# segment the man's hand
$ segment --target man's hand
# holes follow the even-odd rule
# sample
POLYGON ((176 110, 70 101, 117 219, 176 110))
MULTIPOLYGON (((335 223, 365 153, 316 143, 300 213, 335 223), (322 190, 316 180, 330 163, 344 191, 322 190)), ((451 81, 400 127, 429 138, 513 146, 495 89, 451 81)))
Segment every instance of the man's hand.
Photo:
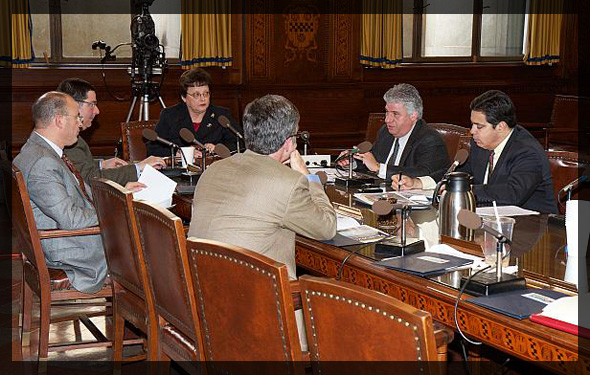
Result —
POLYGON ((297 150, 294 150, 290 155, 290 159, 286 163, 290 164, 291 168, 296 171, 298 171, 303 174, 306 175, 310 174, 310 173, 305 164, 305 163, 300 154, 297 150))
POLYGON ((207 143, 206 142, 205 147, 209 153, 210 151, 212 154, 215 150, 215 144, 210 143, 207 143))
POLYGON ((420 189, 424 188, 420 179, 402 175, 401 179, 400 181, 399 174, 396 174, 391 177, 392 181, 392 188, 395 190, 401 190, 420 189))
POLYGON ((101 167, 104 169, 116 168, 117 167, 128 165, 129 164, 125 161, 116 157, 110 159, 104 160, 101 163, 101 167))
POLYGON ((361 160, 370 171, 374 172, 378 172, 379 170, 379 164, 376 160, 374 156, 371 152, 365 152, 367 153, 360 154, 356 154, 355 153, 354 158, 358 160, 361 160))
POLYGON ((139 182, 128 182, 125 186, 126 189, 133 192, 137 192, 148 186, 144 184, 139 182))
POLYGON ((154 156, 150 156, 137 164, 140 166, 140 169, 142 172, 146 165, 149 165, 156 169, 160 169, 165 167, 166 166, 166 162, 160 157, 154 156))
POLYGON ((338 165, 342 167, 348 167, 349 163, 349 158, 343 156, 349 153, 349 150, 344 150, 346 151, 342 151, 339 155, 338 158, 342 158, 341 157, 343 158, 337 162, 338 165))

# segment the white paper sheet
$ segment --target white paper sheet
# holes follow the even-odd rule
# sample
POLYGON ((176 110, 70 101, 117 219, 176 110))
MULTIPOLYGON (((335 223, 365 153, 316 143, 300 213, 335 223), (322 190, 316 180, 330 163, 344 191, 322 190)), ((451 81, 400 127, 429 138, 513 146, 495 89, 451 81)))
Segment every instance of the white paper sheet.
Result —
MULTIPOLYGON (((530 215, 535 215, 539 214, 539 212, 526 209, 516 206, 497 206, 499 216, 509 216, 507 217, 530 215)), ((477 215, 495 216, 494 207, 480 207, 476 208, 477 215)))
POLYGON ((360 226, 360 223, 355 219, 354 218, 339 214, 337 214, 337 231, 340 231, 360 226))
POLYGON ((142 199, 152 203, 157 204, 163 207, 170 207, 172 200, 172 195, 176 187, 177 183, 166 176, 149 165, 146 165, 138 181, 146 185, 147 187, 138 192, 133 193, 134 198, 138 199, 142 199))

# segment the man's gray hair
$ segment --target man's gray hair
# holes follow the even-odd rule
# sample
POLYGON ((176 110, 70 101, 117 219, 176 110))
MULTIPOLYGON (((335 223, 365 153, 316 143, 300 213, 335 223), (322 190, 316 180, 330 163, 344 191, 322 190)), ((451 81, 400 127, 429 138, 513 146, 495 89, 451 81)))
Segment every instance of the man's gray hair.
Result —
POLYGON ((44 94, 35 101, 32 107, 32 115, 35 128, 44 128, 58 115, 67 115, 67 101, 70 96, 65 93, 55 91, 51 91, 44 94))
POLYGON ((383 98, 386 103, 398 103, 403 104, 409 116, 415 111, 418 113, 418 120, 422 118, 423 112, 423 104, 422 99, 417 89, 413 85, 405 83, 400 83, 391 88, 384 94, 383 98))
POLYGON ((300 116, 298 110, 289 100, 282 96, 278 95, 266 95, 256 99, 247 105, 244 112, 243 119, 244 136, 246 147, 250 150, 260 154, 267 155, 272 154, 280 149, 286 140, 297 132, 300 116))

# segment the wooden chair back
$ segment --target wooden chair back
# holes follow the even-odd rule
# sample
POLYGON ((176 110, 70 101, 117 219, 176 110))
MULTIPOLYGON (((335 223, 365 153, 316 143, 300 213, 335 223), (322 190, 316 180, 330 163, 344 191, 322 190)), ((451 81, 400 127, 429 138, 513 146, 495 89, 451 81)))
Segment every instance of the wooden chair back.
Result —
POLYGON ((217 367, 233 361, 257 361, 257 363, 277 363, 290 369, 289 372, 302 374, 301 362, 302 356, 297 330, 289 280, 286 266, 252 251, 215 241, 193 238, 189 238, 187 242, 192 278, 203 334, 204 346, 207 360, 216 362, 217 367))
POLYGON ((456 153, 460 147, 461 141, 461 137, 469 136, 469 129, 461 126, 452 124, 444 123, 429 123, 428 125, 438 131, 443 138, 444 139, 449 157, 452 161, 454 158, 456 153))
MULTIPOLYGON (((575 152, 561 151, 546 151, 551 171, 556 199, 558 199, 559 191, 565 186, 583 174, 586 169, 590 168, 590 156, 586 155, 582 155, 575 152)), ((581 184, 576 190, 572 192, 572 199, 579 199, 590 200, 590 188, 581 184)), ((565 213, 565 205, 559 205, 560 213, 565 213)), ((566 197, 561 197, 562 202, 566 197)))
POLYGON ((145 129, 155 129, 158 120, 150 120, 148 121, 139 121, 121 122, 122 155, 123 159, 129 161, 141 161, 147 157, 147 153, 146 140, 144 139, 142 134, 145 129))
POLYGON ((369 114, 365 136, 365 140, 374 143, 379 129, 384 125, 385 121, 385 113, 369 113, 369 114))
POLYGON ((344 361, 348 365, 346 373, 362 372, 369 360, 375 363, 386 363, 390 361, 404 361, 404 366, 412 366, 399 371, 406 373, 438 374, 437 351, 432 319, 429 313, 415 308, 384 294, 344 282, 304 275, 299 280, 300 284, 312 366, 316 374, 330 372, 332 364, 344 361))
POLYGON ((190 276, 186 248, 186 240, 181 219, 164 208, 142 201, 133 200, 133 211, 137 222, 140 242, 146 264, 149 286, 152 291, 156 315, 159 321, 160 349, 164 355, 176 361, 200 361, 204 360, 201 342, 199 325, 193 291, 190 276))

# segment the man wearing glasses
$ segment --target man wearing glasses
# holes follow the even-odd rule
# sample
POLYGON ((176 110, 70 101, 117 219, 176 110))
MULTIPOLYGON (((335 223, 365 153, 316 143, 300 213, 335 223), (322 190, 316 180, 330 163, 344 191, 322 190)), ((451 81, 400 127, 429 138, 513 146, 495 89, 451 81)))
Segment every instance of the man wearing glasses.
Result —
MULTIPOLYGON (((211 104, 211 77, 206 71, 200 68, 196 68, 183 73, 179 79, 181 102, 175 105, 162 110, 156 129, 158 136, 181 146, 190 146, 180 137, 180 130, 186 128, 194 134, 196 140, 204 144, 208 151, 212 152, 216 144, 221 143, 233 151, 237 149, 237 137, 231 130, 222 126, 219 121, 220 116, 225 116, 230 122, 233 128, 242 134, 242 129, 233 118, 229 109, 211 104)), ((171 154, 170 148, 154 141, 147 144, 148 155, 167 156, 171 154)), ((201 157, 201 152, 196 150, 195 157, 201 157)))
MULTIPOLYGON (((245 248, 257 252, 286 265, 290 279, 296 279, 295 244, 296 234, 320 240, 332 239, 336 233, 336 214, 317 176, 310 174, 297 149, 296 136, 299 120, 299 111, 290 101, 280 95, 267 95, 255 100, 246 106, 243 118, 246 151, 212 164, 200 177, 194 193, 192 216, 188 236, 215 240, 245 248)), ((297 319, 303 351, 307 347, 300 313, 297 319)))
MULTIPOLYGON (((82 122, 78 103, 69 95, 59 92, 48 92, 40 97, 33 105, 32 112, 35 127, 27 141, 13 161, 14 165, 22 172, 29 194, 33 212, 38 229, 79 229, 98 225, 98 219, 93 205, 90 187, 62 150, 77 142, 82 122)), ((75 289, 87 293, 94 293, 101 289, 107 273, 107 267, 100 235, 90 235, 61 238, 47 239, 41 241, 48 267, 64 270, 75 289)), ((132 191, 140 190, 144 185, 137 182, 130 182, 125 187, 132 191)))
MULTIPOLYGON (((136 164, 129 164, 125 161, 116 157, 105 160, 95 160, 87 143, 82 137, 78 137, 78 140, 71 146, 65 148, 64 152, 79 171, 85 180, 89 181, 93 178, 106 178, 123 185, 129 182, 137 181, 140 174, 144 167, 148 164, 155 168, 160 168, 165 166, 165 162, 159 157, 149 157, 142 161, 136 164)), ((94 119, 100 112, 97 102, 96 91, 94 87, 86 81, 78 78, 69 78, 62 81, 57 87, 57 91, 65 93, 74 98, 78 105, 82 123, 81 131, 90 128, 94 119)))

